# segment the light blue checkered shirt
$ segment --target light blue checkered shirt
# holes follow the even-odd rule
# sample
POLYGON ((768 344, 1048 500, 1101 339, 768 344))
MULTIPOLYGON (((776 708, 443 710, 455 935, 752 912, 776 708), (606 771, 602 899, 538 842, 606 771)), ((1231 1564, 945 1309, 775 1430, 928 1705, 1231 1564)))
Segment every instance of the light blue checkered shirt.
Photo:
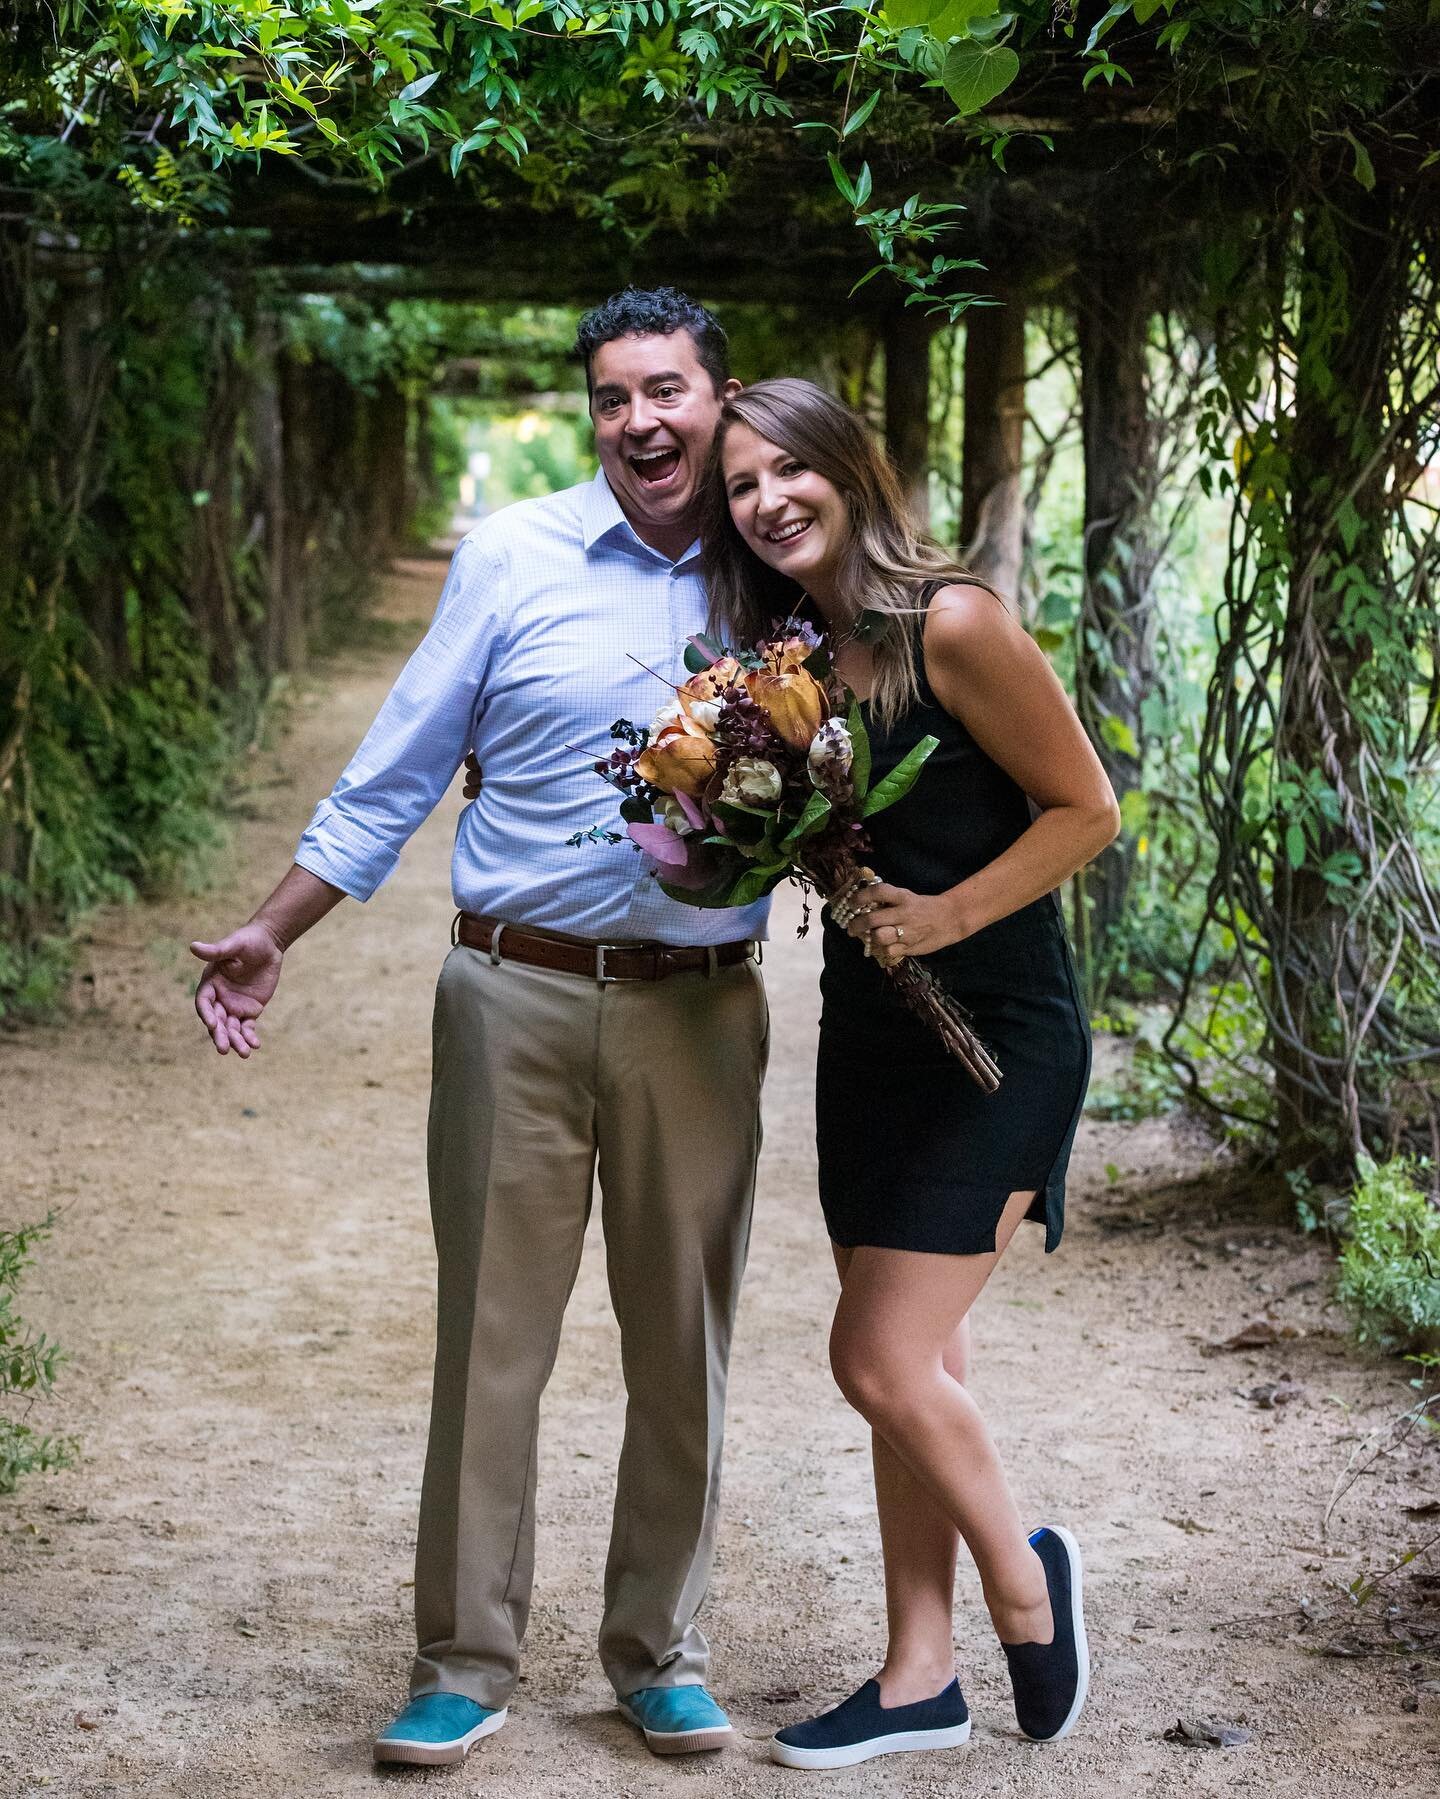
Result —
POLYGON ((618 829, 618 796, 569 745, 603 756, 614 747, 608 727, 621 716, 646 725, 668 698, 666 687, 630 657, 671 680, 683 680, 684 639, 704 628, 707 611, 696 544, 675 564, 637 538, 601 472, 590 483, 507 507, 478 525, 457 548, 431 627, 407 664, 359 748, 301 837, 295 862, 357 899, 366 900, 394 869, 402 847, 445 793, 467 749, 474 749, 483 769, 482 792, 460 815, 452 863, 454 903, 469 912, 604 940, 651 939, 682 946, 764 936, 769 902, 732 910, 701 910, 667 899, 631 843, 567 845, 566 839, 596 824, 618 829))

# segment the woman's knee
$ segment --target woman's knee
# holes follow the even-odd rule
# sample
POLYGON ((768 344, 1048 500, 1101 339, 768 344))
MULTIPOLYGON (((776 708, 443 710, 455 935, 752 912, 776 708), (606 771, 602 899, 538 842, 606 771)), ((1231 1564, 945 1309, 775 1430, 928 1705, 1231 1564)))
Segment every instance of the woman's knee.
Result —
POLYGON ((867 1421, 880 1428, 904 1422, 906 1418, 924 1411, 937 1375, 942 1378, 944 1371, 910 1363, 882 1341, 852 1330, 836 1330, 831 1336, 830 1357, 832 1373, 843 1396, 867 1421))

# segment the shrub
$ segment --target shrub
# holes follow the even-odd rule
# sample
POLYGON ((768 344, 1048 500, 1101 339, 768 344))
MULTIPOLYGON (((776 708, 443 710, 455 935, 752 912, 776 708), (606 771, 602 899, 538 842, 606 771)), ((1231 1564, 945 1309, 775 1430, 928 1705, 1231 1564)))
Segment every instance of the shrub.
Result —
POLYGON ((1354 1314, 1357 1335, 1392 1349, 1418 1349, 1440 1346, 1440 1212, 1417 1178, 1429 1165, 1424 1159, 1401 1156, 1380 1165, 1362 1156, 1341 1251, 1336 1296, 1354 1314))
MULTIPOLYGON (((22 1272, 32 1262, 32 1247, 50 1233, 55 1215, 51 1212, 43 1221, 0 1232, 0 1403, 9 1404, 13 1395, 25 1395, 24 1408, 27 1412, 36 1398, 49 1392, 63 1351, 43 1334, 36 1336, 13 1307, 22 1272)), ((12 1494, 24 1475, 66 1467, 73 1461, 75 1446, 72 1441, 39 1435, 28 1423, 0 1411, 0 1495, 12 1494)))

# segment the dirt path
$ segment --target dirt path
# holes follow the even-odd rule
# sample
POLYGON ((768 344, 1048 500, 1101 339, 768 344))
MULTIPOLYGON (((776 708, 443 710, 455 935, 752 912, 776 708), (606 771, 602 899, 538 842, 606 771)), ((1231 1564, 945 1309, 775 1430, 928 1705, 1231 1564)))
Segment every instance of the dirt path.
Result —
MULTIPOLYGON (((413 1530, 428 1404, 433 1268, 422 1173, 431 987, 446 943, 452 795, 368 908, 348 905, 293 953, 260 1056, 247 1066, 210 1053, 189 1009, 186 938, 241 918, 286 864, 307 814, 369 721, 415 631, 397 626, 393 645, 350 656, 304 700, 289 738, 257 762, 228 872, 210 896, 109 916, 95 926, 93 1004, 76 1023, 0 1039, 0 1219, 65 1209, 24 1307, 72 1355, 46 1423, 83 1439, 82 1464, 0 1505, 0 1795, 351 1796, 390 1784, 525 1795, 794 1794, 808 1781, 765 1760, 764 1739, 808 1697, 838 1697, 874 1668, 884 1619, 863 1431, 831 1388, 823 1351, 833 1282, 815 1201, 809 1112, 817 950, 782 907, 766 966, 775 1025, 760 1203, 734 1363, 724 1529, 705 1624, 715 1650, 713 1681, 741 1736, 726 1757, 657 1764, 618 1718, 592 1652, 622 1398, 598 1232, 589 1248, 545 1409, 538 1582, 524 1681, 506 1730, 453 1774, 372 1774, 368 1739, 402 1695, 409 1654, 413 1530)), ((946 1757, 896 1757, 832 1779, 843 1793, 1081 1795, 1432 1793, 1440 1789, 1440 1697, 1400 1704, 1433 1663, 1317 1657, 1296 1601, 1331 1609, 1332 1586, 1411 1538, 1404 1510, 1440 1492, 1437 1452, 1389 1458, 1319 1533, 1323 1505, 1356 1437, 1405 1403, 1401 1370, 1357 1359, 1337 1334, 1314 1250, 1215 1213, 1215 1191, 1183 1186, 1215 1153, 1175 1124, 1084 1126, 1065 1246, 1047 1262, 1027 1229, 977 1313, 978 1394, 996 1423, 1027 1512, 1069 1520, 1087 1551, 1096 1677, 1080 1735, 1048 1749, 1018 1739, 973 1577, 964 1578, 956 1619, 962 1679, 977 1719, 973 1745, 946 1757), (1208 1712, 1249 1727, 1255 1740, 1225 1752, 1163 1742, 1167 1725, 1208 1712), (1264 1314, 1304 1333, 1270 1350, 1202 1358, 1198 1346, 1264 1314), (1307 1390, 1296 1404, 1265 1412, 1238 1394, 1287 1372, 1307 1390)), ((429 616, 440 570, 422 562, 397 569, 385 601, 396 622, 429 616)))

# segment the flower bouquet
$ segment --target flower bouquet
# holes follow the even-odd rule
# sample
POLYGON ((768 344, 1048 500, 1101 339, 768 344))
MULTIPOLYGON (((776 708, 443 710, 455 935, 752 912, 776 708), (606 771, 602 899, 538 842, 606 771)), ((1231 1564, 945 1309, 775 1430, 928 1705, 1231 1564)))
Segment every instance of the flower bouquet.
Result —
MULTIPOLYGON (((938 740, 927 735, 882 781, 870 783, 870 746, 857 700, 834 676, 826 643, 805 623, 788 619, 775 637, 747 650, 729 650, 705 637, 690 638, 685 658, 690 675, 646 730, 621 719, 610 730, 617 747, 594 768, 623 795, 620 811, 629 837, 653 860, 662 889, 677 901, 710 908, 750 905, 787 879, 822 895, 842 922, 861 908, 861 889, 876 878, 864 861, 871 850, 864 822, 906 795, 938 740)), ((910 957, 884 969, 909 1007, 937 1031, 947 1048, 986 1092, 997 1088, 1001 1072, 972 1030, 963 1011, 922 963, 910 957)), ((583 835, 618 840, 618 833, 595 831, 583 835)))

